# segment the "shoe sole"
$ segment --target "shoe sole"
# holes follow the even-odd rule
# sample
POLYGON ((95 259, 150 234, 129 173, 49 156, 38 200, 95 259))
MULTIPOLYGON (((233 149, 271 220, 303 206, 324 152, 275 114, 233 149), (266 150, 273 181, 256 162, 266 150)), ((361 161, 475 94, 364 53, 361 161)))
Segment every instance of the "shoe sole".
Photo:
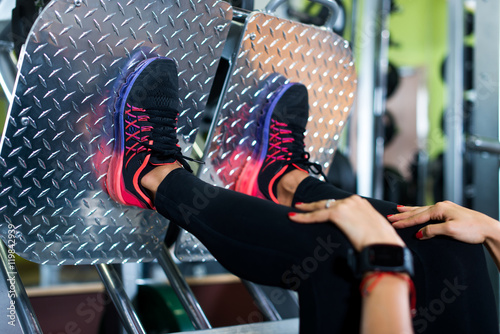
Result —
POLYGON ((135 198, 136 196, 127 191, 124 185, 123 172, 123 159, 125 151, 125 139, 123 135, 125 130, 124 123, 124 111, 126 101, 132 87, 138 77, 147 66, 155 60, 166 58, 155 57, 143 61, 137 65, 133 72, 127 75, 125 81, 118 90, 118 95, 115 102, 114 107, 115 143, 107 175, 107 187, 108 193, 112 199, 122 204, 128 205, 133 204, 138 206, 145 207, 139 200, 138 202, 142 205, 137 205, 137 203, 131 203, 131 198, 135 198))
POLYGON ((258 142, 255 149, 252 154, 250 159, 245 165, 235 185, 235 190, 242 193, 264 199, 267 199, 260 190, 258 184, 258 177, 266 156, 268 150, 269 140, 269 132, 272 115, 276 106, 281 98, 292 86, 296 85, 296 83, 289 83, 280 87, 270 99, 268 103, 263 108, 263 114, 259 122, 259 125, 257 129, 257 139, 260 139, 260 143, 258 142))

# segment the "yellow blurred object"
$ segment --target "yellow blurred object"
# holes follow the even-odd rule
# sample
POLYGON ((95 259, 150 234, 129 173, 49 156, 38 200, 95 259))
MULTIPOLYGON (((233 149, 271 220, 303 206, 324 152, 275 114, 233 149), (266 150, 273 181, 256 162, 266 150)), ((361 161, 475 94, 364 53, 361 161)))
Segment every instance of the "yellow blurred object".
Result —
POLYGON ((39 284, 40 276, 39 269, 39 265, 33 262, 24 259, 16 255, 15 260, 17 270, 21 278, 24 285, 27 286, 36 286, 39 284))
POLYGON ((396 4, 401 10, 390 17, 390 27, 391 39, 394 43, 389 52, 390 61, 398 67, 425 67, 427 71, 427 77, 429 96, 429 121, 428 152, 431 159, 436 158, 444 149, 444 136, 441 126, 442 113, 445 104, 444 97, 444 85, 441 75, 441 65, 447 53, 447 0, 422 0, 418 1, 408 0, 397 0, 396 4))
POLYGON ((3 131, 8 108, 8 103, 3 94, 3 92, 0 87, 0 135, 3 131))
POLYGON ((318 16, 321 11, 323 6, 320 4, 315 3, 308 7, 307 8, 307 4, 310 2, 306 0, 304 6, 305 4, 307 11, 307 13, 312 16, 318 16))

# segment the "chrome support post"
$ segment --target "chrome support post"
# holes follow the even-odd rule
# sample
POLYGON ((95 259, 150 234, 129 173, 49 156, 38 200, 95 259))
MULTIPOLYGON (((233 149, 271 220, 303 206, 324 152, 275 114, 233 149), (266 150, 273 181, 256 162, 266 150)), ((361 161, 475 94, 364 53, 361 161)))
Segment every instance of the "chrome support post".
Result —
POLYGON ((282 320, 282 318, 278 311, 271 301, 264 292, 260 286, 249 281, 242 280, 242 282, 252 296, 255 302, 259 309, 262 313, 267 321, 278 321, 282 320))
POLYGON ((13 61, 10 54, 10 43, 0 41, 0 86, 3 91, 9 102, 12 101, 14 85, 17 71, 16 66, 13 61))
MULTIPOLYGON (((489 138, 488 142, 475 140, 473 144, 469 140, 468 147, 472 145, 484 152, 469 152, 472 166, 472 181, 473 189, 472 208, 497 219, 499 218, 500 184, 499 161, 495 151, 499 148, 494 142, 500 141, 500 29, 499 17, 500 13, 500 5, 498 1, 476 1, 476 7, 474 27, 475 31, 474 64, 474 88, 476 95, 472 117, 471 135, 481 138, 489 138)), ((490 276, 497 303, 499 299, 500 282, 497 268, 487 255, 490 276)))
MULTIPOLYGON (((18 322, 23 334, 42 334, 42 331, 32 307, 21 280, 18 274, 16 266, 13 260, 9 260, 9 253, 12 254, 11 259, 13 259, 14 252, 8 250, 8 249, 4 242, 0 241, 0 262, 1 272, 0 277, 2 277, 3 281, 0 286, 5 286, 6 290, 2 297, 10 300, 10 304, 14 303, 15 307, 15 317, 17 317, 18 322), (13 296, 10 294, 14 292, 13 296)), ((4 309, 6 313, 2 316, 2 327, 4 333, 15 333, 16 327, 9 325, 8 332, 3 325, 8 323, 9 319, 6 315, 8 310, 4 309)))
POLYGON ((363 25, 361 29, 359 40, 356 45, 356 55, 359 61, 358 66, 359 70, 357 98, 357 142, 356 146, 357 176, 357 191, 358 195, 381 198, 383 194, 382 180, 383 166, 383 137, 380 133, 381 117, 385 110, 385 79, 387 72, 388 60, 387 56, 389 35, 386 25, 390 8, 390 1, 384 0, 365 0, 359 8, 363 8, 362 19, 363 25))
POLYGON ((384 195, 383 191, 384 187, 383 181, 384 177, 384 151, 385 139, 383 117, 385 113, 386 105, 387 76, 389 61, 388 57, 389 47, 389 41, 390 33, 388 27, 388 23, 391 6, 391 0, 383 0, 379 3, 378 14, 379 20, 377 27, 379 30, 375 36, 377 45, 376 50, 374 68, 376 75, 375 80, 374 103, 375 127, 374 131, 375 137, 374 141, 375 145, 374 160, 374 172, 373 195, 375 198, 382 199, 384 195))
POLYGON ((463 204, 463 156, 464 152, 463 117, 464 87, 463 83, 464 43, 464 5, 463 0, 450 0, 448 3, 448 58, 446 66, 446 79, 448 102, 445 115, 445 132, 447 144, 444 155, 444 194, 445 198, 459 204, 463 204))
POLYGON ((62 267, 61 266, 53 265, 41 265, 39 266, 40 274, 40 284, 38 284, 42 287, 47 287, 51 286, 58 285, 61 283, 60 279, 60 275, 62 267))
POLYGON ((0 0, 0 87, 9 101, 12 101, 13 91, 17 70, 15 63, 11 55, 14 48, 14 43, 11 42, 10 35, 11 29, 12 11, 16 4, 16 0, 0 0))
POLYGON ((97 264, 96 268, 99 274, 109 296, 113 302, 119 314, 126 332, 130 334, 146 334, 146 333, 124 289, 118 274, 111 265, 103 264, 97 264))
POLYGON ((190 288, 177 267, 174 262, 167 247, 164 244, 163 247, 158 258, 158 262, 163 269, 173 289, 191 320, 195 329, 208 329, 212 328, 209 322, 190 288))

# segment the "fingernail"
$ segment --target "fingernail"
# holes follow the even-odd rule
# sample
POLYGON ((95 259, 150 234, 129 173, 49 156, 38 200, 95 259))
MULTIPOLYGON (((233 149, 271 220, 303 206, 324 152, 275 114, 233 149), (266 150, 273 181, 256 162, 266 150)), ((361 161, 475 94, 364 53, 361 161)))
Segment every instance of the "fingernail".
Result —
POLYGON ((292 217, 296 215, 298 213, 294 212, 289 212, 288 215, 290 217, 292 217))
POLYGON ((422 230, 421 230, 417 232, 415 236, 416 236, 417 239, 421 239, 423 238, 423 234, 422 230))
POLYGON ((385 217, 389 218, 391 217, 394 216, 394 214, 390 214, 385 217))
POLYGON ((404 207, 404 205, 397 205, 398 208, 400 208, 404 207))
POLYGON ((305 203, 301 202, 297 202, 296 205, 302 205, 305 203))

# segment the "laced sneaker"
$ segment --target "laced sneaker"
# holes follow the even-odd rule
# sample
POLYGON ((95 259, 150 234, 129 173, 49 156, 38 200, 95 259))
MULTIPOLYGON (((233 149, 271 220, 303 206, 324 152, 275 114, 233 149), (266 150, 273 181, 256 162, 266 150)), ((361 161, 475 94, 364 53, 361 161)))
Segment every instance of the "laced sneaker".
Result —
POLYGON ((106 187, 111 198, 120 203, 154 210, 154 205, 148 192, 141 184, 141 178, 157 166, 179 162, 187 169, 191 170, 181 153, 176 134, 179 101, 178 96, 178 83, 177 70, 175 64, 171 59, 160 57, 145 60, 139 63, 132 72, 127 76, 119 90, 119 94, 115 101, 114 121, 115 125, 115 144, 107 175, 106 187))
POLYGON ((309 154, 305 152, 304 135, 308 119, 308 113, 309 109, 307 88, 299 83, 289 83, 281 86, 274 92, 262 109, 262 115, 258 125, 256 149, 242 171, 236 183, 235 190, 250 195, 271 200, 277 203, 277 184, 283 175, 293 170, 310 171, 316 174, 322 174, 321 167, 317 164, 309 162, 309 154))

